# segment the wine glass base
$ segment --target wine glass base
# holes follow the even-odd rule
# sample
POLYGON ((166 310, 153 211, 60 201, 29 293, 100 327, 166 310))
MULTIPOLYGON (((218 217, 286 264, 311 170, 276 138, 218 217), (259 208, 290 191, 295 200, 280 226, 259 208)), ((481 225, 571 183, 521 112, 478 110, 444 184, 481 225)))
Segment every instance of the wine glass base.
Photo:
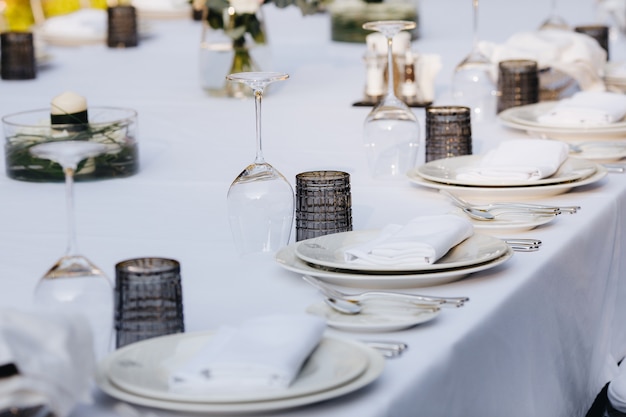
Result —
POLYGON ((44 279, 66 278, 79 277, 104 276, 105 274, 85 257, 80 255, 67 255, 59 259, 44 276, 44 279))

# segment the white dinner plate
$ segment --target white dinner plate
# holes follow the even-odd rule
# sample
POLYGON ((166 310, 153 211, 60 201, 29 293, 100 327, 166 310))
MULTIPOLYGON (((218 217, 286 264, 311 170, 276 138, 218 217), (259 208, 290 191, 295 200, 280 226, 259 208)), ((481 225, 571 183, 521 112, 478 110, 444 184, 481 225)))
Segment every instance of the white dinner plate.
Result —
POLYGON ((331 389, 344 384, 354 379, 364 372, 368 365, 367 355, 358 347, 340 340, 324 338, 308 360, 297 378, 287 390, 272 390, 268 391, 258 390, 236 393, 182 393, 169 391, 168 376, 195 355, 211 337, 211 333, 189 333, 151 339, 129 345, 111 354, 107 361, 107 376, 111 382, 126 391, 138 395, 170 401, 216 403, 254 402, 283 399, 308 395, 331 389))
POLYGON ((626 86, 626 63, 620 62, 607 62, 605 69, 605 73, 604 77, 606 81, 610 82, 612 84, 626 86))
POLYGON ((348 271, 381 272, 396 272, 413 273, 457 269, 487 262, 500 257, 508 250, 507 244, 501 240, 487 235, 475 234, 454 247, 444 256, 433 264, 426 264, 415 267, 408 268, 402 265, 364 265, 345 260, 345 251, 351 247, 370 241, 380 234, 380 230, 367 230, 365 231, 353 231, 326 235, 301 241, 294 244, 296 256, 309 263, 326 267, 342 269, 348 271))
POLYGON ((561 126, 547 125, 543 124, 538 121, 539 116, 548 112, 555 106, 557 102, 553 101, 551 102, 543 102, 510 108, 499 113, 498 117, 502 124, 508 127, 525 131, 536 136, 544 137, 557 138, 565 140, 570 140, 579 139, 583 136, 587 140, 593 140, 597 138, 622 138, 626 137, 626 121, 622 120, 618 122, 599 126, 587 126, 583 127, 573 126, 561 126))
POLYGON ((519 180, 495 178, 487 178, 477 181, 459 178, 459 175, 479 167, 483 157, 482 155, 465 155, 461 156, 440 159, 432 161, 420 166, 416 170, 417 174, 430 181, 456 185, 492 187, 525 186, 536 186, 569 182, 577 180, 592 175, 596 169, 596 164, 582 159, 567 158, 552 176, 535 180, 519 180))
POLYGON ((510 248, 500 257, 481 264, 449 270, 407 274, 391 273, 367 273, 315 266, 308 263, 296 256, 295 247, 292 243, 278 251, 275 258, 279 265, 288 270, 303 275, 312 275, 324 281, 338 285, 349 287, 380 289, 405 288, 413 288, 439 285, 459 280, 473 273, 493 268, 504 263, 514 254, 510 248))
POLYGON ((555 184, 539 186, 494 187, 487 187, 465 186, 445 184, 424 179, 414 170, 409 171, 408 175, 410 182, 424 187, 448 191, 463 198, 470 198, 483 200, 487 199, 493 201, 536 199, 553 196, 565 193, 574 188, 583 186, 593 184, 603 179, 607 174, 607 170, 602 166, 597 164, 595 173, 591 176, 567 183, 555 184))
POLYGON ((507 215, 499 216, 492 220, 484 221, 471 218, 459 211, 458 210, 457 214, 468 219, 472 222, 474 229, 483 233, 491 233, 501 235, 505 233, 516 233, 531 230, 535 228, 549 223, 555 220, 558 217, 554 215, 535 215, 531 214, 515 215, 507 215))
MULTIPOLYGON (((281 399, 261 401, 222 403, 171 401, 139 395, 125 390, 114 384, 108 377, 110 359, 105 359, 100 365, 96 377, 96 381, 101 390, 117 399, 139 405, 173 411, 215 414, 219 415, 277 411, 311 404, 339 397, 353 392, 375 381, 384 370, 385 360, 380 353, 360 343, 343 339, 325 337, 324 341, 331 339, 353 347, 355 352, 363 353, 367 358, 367 366, 364 372, 348 382, 330 389, 311 394, 281 399)), ((298 378, 305 377, 304 371, 298 378)), ((332 378, 332 374, 327 377, 332 378)))
POLYGON ((306 310, 307 313, 311 314, 324 318, 329 326, 342 330, 365 332, 396 331, 414 327, 418 325, 435 319, 440 314, 440 309, 436 308, 430 309, 420 309, 408 303, 399 303, 396 299, 392 302, 372 299, 362 302, 362 311, 358 314, 343 314, 333 309, 323 302, 316 303, 310 306, 306 310))

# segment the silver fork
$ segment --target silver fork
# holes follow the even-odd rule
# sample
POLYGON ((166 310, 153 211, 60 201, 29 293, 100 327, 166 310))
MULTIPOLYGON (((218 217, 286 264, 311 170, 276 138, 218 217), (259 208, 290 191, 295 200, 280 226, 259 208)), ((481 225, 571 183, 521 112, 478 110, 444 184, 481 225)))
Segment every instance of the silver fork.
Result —
POLYGON ((383 291, 369 291, 353 294, 347 294, 336 289, 309 275, 304 275, 303 278, 306 282, 313 286, 323 293, 328 298, 335 299, 339 299, 357 304, 362 301, 369 298, 394 298, 414 303, 423 306, 459 307, 463 306, 465 302, 469 301, 469 297, 435 297, 422 295, 383 291))

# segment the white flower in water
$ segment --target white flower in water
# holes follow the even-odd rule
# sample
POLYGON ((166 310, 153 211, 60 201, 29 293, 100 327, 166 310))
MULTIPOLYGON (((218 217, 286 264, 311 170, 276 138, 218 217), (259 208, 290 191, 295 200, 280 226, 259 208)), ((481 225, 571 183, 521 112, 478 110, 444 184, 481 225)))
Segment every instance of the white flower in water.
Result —
POLYGON ((233 8, 236 14, 255 14, 262 4, 262 0, 230 0, 230 4, 233 8))

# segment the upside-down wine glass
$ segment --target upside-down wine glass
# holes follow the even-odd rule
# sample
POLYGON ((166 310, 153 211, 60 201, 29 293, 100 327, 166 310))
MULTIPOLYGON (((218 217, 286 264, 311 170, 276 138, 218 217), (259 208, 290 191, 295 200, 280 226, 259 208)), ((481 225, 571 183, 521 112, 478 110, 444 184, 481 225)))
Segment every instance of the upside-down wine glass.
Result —
POLYGON ((470 52, 455 68, 452 83, 452 94, 454 99, 457 104, 472 108, 472 120, 477 122, 482 121, 489 120, 492 116, 495 117, 496 107, 497 84, 495 78, 495 67, 489 58, 482 53, 479 47, 478 32, 478 12, 479 0, 472 0, 473 16, 473 33, 472 48, 470 52))
POLYGON ((410 21, 390 20, 388 21, 374 21, 363 24, 363 29, 381 32, 387 38, 387 91, 385 95, 366 117, 364 124, 364 142, 366 149, 370 171, 373 177, 379 179, 404 179, 407 171, 415 166, 420 141, 419 124, 417 118, 411 109, 400 99, 395 95, 394 88, 393 53, 393 37, 401 31, 414 29, 417 23, 410 21))
POLYGON ((549 29, 561 29, 566 30, 570 29, 570 28, 566 21, 562 17, 558 15, 556 10, 557 8, 557 0, 551 0, 551 8, 549 16, 542 23, 539 28, 540 30, 549 29))
POLYGON ((286 80, 290 75, 276 72, 242 72, 228 75, 227 80, 244 84, 252 89, 255 101, 256 155, 254 162, 246 167, 231 184, 227 196, 228 209, 231 229, 236 246, 241 254, 275 251, 288 243, 293 223, 295 198, 292 186, 280 172, 264 160, 262 149, 261 128, 261 106, 263 94, 266 86, 274 82, 286 80))
POLYGON ((104 153, 107 149, 107 145, 86 141, 70 141, 47 142, 30 147, 30 153, 37 158, 50 160, 59 164, 63 169, 65 177, 67 228, 67 246, 65 254, 56 262, 40 280, 35 289, 34 301, 40 307, 47 310, 83 315, 90 325, 94 343, 94 352, 96 359, 102 359, 112 347, 113 323, 113 284, 105 274, 85 257, 79 254, 77 245, 74 210, 74 173, 82 160, 104 153))

